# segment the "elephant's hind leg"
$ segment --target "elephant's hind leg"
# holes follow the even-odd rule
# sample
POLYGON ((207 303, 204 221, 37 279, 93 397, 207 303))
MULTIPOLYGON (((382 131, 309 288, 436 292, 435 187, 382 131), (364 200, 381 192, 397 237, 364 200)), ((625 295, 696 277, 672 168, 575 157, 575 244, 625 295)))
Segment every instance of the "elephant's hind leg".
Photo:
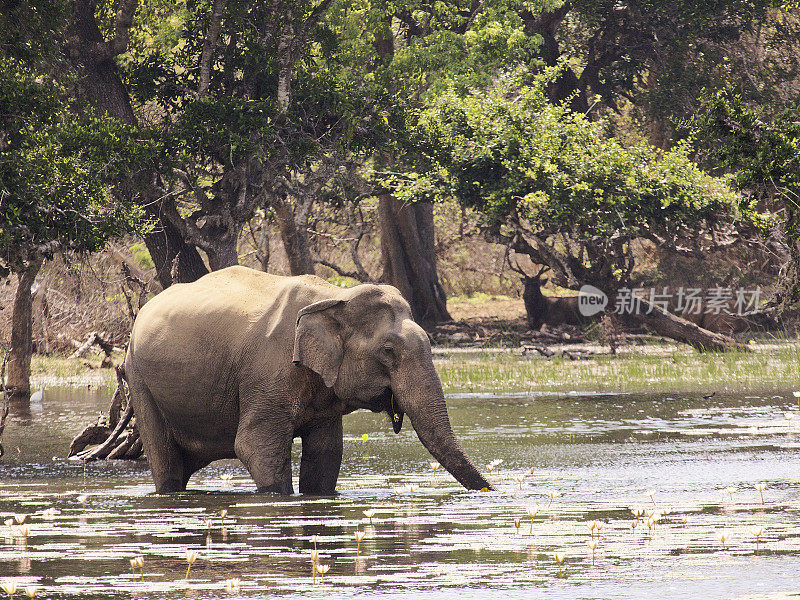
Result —
POLYGON ((151 470, 157 493, 164 493, 184 491, 191 472, 186 474, 183 454, 170 433, 159 411, 151 394, 145 385, 132 373, 128 373, 129 384, 137 425, 143 445, 151 470))

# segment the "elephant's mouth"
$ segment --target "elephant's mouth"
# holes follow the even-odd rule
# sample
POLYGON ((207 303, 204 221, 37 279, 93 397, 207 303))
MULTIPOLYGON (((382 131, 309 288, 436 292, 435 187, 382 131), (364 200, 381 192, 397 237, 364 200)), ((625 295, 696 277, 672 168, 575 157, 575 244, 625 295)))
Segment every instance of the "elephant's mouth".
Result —
POLYGON ((387 386, 382 393, 370 400, 370 409, 374 412, 386 412, 391 420, 393 429, 396 434, 400 432, 403 424, 404 413, 399 407, 395 399, 391 388, 387 386))

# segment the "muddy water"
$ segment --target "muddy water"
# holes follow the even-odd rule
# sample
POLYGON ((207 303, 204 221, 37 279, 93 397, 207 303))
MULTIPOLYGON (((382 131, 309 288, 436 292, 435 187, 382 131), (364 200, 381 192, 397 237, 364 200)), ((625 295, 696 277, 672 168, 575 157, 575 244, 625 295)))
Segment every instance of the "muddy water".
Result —
MULTIPOLYGON (((779 598, 800 594, 800 409, 791 392, 706 398, 681 395, 462 395, 448 398, 452 422, 464 446, 484 471, 491 461, 503 461, 487 475, 497 486, 496 492, 476 493, 463 491, 446 472, 432 472, 429 457, 409 427, 396 437, 384 417, 362 412, 345 418, 345 457, 336 498, 258 496, 245 470, 235 461, 216 462, 193 477, 188 494, 156 496, 145 464, 95 463, 87 466, 63 459, 70 438, 108 406, 108 390, 48 389, 42 404, 15 415, 5 433, 6 456, 0 460, 0 584, 17 583, 19 598, 25 585, 37 585, 39 598, 197 598, 290 596, 347 597, 362 594, 435 598, 487 597, 564 598, 779 598), (312 574, 312 535, 317 535, 318 562, 331 568, 324 576, 312 574), (143 556, 143 573, 131 574, 130 557, 143 556), (187 581, 186 549, 199 551, 187 581), (3 525, 2 520, 28 514, 25 524, 3 525), (354 535, 356 530, 365 533, 358 552, 354 535), (603 524, 598 534, 587 526, 594 520, 603 524), (631 509, 639 506, 644 513, 637 521, 631 509), (763 495, 754 487, 765 481, 763 495)), ((300 456, 295 446, 295 474, 300 456)))

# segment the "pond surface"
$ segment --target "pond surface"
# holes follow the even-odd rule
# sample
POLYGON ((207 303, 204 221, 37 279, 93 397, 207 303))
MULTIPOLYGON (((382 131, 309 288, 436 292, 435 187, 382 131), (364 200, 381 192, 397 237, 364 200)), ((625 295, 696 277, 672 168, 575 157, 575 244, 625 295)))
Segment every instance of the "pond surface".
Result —
MULTIPOLYGON (((668 396, 565 394, 454 395, 448 398, 451 421, 465 448, 485 473, 489 463, 503 461, 487 473, 497 492, 465 492, 447 472, 431 470, 430 458, 409 426, 396 437, 385 417, 361 411, 345 417, 345 457, 336 497, 278 497, 254 494, 254 484, 238 461, 219 461, 192 477, 189 493, 156 497, 146 464, 119 462, 80 463, 64 459, 71 438, 107 408, 111 390, 47 389, 43 403, 10 419, 4 438, 6 454, 0 461, 0 584, 17 583, 20 598, 26 585, 38 585, 38 598, 219 598, 283 596, 348 597, 358 594, 436 598, 486 597, 565 598, 779 598, 800 596, 800 410, 791 390, 765 395, 668 396), (312 572, 313 534, 320 564, 331 568, 324 576, 312 572), (143 556, 143 567, 132 574, 130 558, 143 556), (198 551, 187 580, 187 550, 198 551), (2 521, 28 514, 22 525, 2 521), (593 520, 603 524, 599 533, 588 526, 593 520), (365 534, 358 551, 354 533, 365 534)), ((299 465, 299 443, 295 447, 295 475, 299 465)))

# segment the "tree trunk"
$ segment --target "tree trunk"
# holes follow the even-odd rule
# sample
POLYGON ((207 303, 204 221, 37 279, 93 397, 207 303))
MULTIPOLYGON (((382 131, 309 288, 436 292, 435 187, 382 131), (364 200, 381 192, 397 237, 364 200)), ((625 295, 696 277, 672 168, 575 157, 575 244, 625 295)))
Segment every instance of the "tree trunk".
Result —
POLYGON ((439 281, 436 265, 432 203, 407 204, 388 194, 382 194, 379 198, 379 214, 381 233, 381 249, 383 268, 383 281, 397 287, 411 306, 414 318, 419 324, 428 329, 439 323, 452 320, 447 310, 445 293, 439 281))
POLYGON ((38 258, 31 262, 26 270, 19 274, 19 282, 14 301, 12 317, 11 347, 8 362, 8 377, 7 384, 12 396, 25 397, 30 396, 30 369, 33 346, 32 334, 33 322, 32 317, 33 297, 31 292, 34 281, 42 265, 42 259, 38 258))
MULTIPOLYGON (((67 51, 70 59, 81 75, 78 80, 89 102, 101 112, 129 125, 137 125, 137 120, 131 105, 129 92, 120 78, 115 59, 109 50, 95 19, 94 12, 97 3, 90 0, 76 0, 73 5, 73 17, 68 32, 67 51)), ((136 185, 130 182, 115 191, 126 195, 141 194, 148 216, 161 225, 155 231, 145 236, 145 242, 156 268, 159 281, 165 289, 174 282, 191 282, 208 272, 196 248, 186 243, 180 233, 160 212, 160 204, 155 194, 149 193, 155 173, 142 173, 137 176, 138 181, 136 185)))
MULTIPOLYGON (((164 217, 156 216, 158 220, 157 230, 146 235, 144 240, 154 264, 158 281, 164 289, 168 287, 173 283, 186 283, 194 281, 209 272, 196 248, 192 245, 187 244, 176 227, 164 217)), ((152 215, 151 210, 147 212, 152 215)))
POLYGON ((310 249, 307 228, 307 218, 305 223, 298 223, 292 205, 285 199, 278 199, 272 203, 281 237, 289 263, 291 275, 314 274, 314 263, 310 249))
POLYGON ((748 350, 747 346, 739 343, 729 336, 704 329, 689 321, 674 315, 664 310, 660 306, 653 305, 642 299, 638 299, 638 310, 635 310, 631 316, 635 320, 649 327, 658 334, 680 342, 686 343, 701 351, 720 351, 737 350, 744 351, 748 350))
POLYGON ((213 239, 213 243, 209 244, 205 249, 211 270, 214 271, 239 264, 238 249, 238 235, 232 232, 225 232, 213 239))
POLYGON ((261 266, 262 271, 268 272, 271 255, 270 248, 270 228, 266 213, 262 222, 260 234, 258 242, 257 257, 261 266))

